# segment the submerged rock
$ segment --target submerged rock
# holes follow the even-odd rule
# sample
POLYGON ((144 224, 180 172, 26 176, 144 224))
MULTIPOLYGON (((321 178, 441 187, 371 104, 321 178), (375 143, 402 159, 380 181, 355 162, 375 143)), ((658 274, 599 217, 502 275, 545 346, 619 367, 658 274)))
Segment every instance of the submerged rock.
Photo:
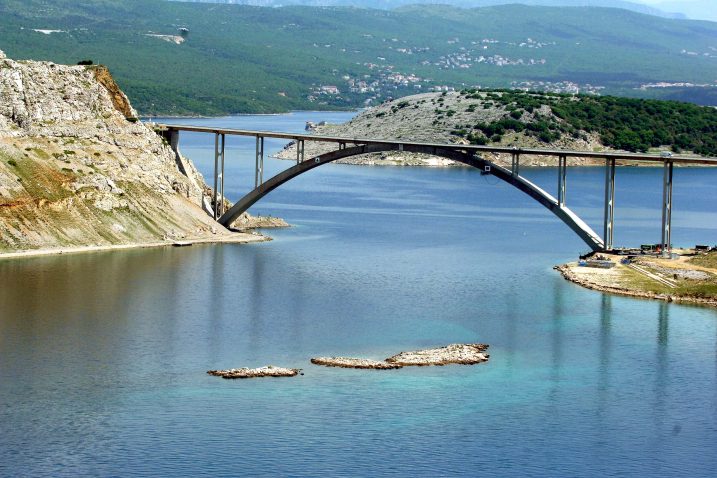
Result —
POLYGON ((489 345, 481 344, 452 344, 447 346, 439 348, 405 352, 402 352, 386 359, 387 363, 405 366, 425 366, 436 365, 459 364, 467 365, 485 362, 489 360, 489 354, 485 353, 489 345))
POLYGON ((207 372, 209 375, 218 376, 227 379, 240 379, 266 377, 292 377, 298 375, 301 369, 283 368, 270 365, 263 367, 251 369, 249 368, 243 368, 223 370, 211 370, 207 372))
POLYGON ((385 361, 378 361, 358 358, 336 357, 320 357, 311 359, 312 364, 330 367, 350 368, 361 369, 397 369, 402 368, 402 365, 393 363, 388 363, 385 361))

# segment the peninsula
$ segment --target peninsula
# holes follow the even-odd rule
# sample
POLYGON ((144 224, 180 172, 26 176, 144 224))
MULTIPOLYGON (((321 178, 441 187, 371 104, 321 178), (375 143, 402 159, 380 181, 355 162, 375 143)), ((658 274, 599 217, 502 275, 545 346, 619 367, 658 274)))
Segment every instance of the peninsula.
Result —
POLYGON ((581 261, 569 263, 554 267, 562 274, 564 278, 581 286, 602 292, 641 298, 688 303, 717 307, 717 248, 711 251, 679 250, 674 251, 674 256, 670 259, 663 258, 658 255, 642 254, 634 256, 622 256, 611 254, 601 254, 601 261, 581 261))
MULTIPOLYGON (((717 135, 713 126, 717 121, 717 109, 669 101, 545 93, 511 90, 485 90, 467 89, 460 91, 421 94, 397 99, 363 111, 349 122, 339 125, 326 124, 308 125, 317 135, 398 140, 432 143, 445 143, 588 151, 668 152, 701 156, 717 156, 717 135)), ((397 151, 343 159, 337 162, 368 165, 453 166, 458 164, 447 159, 397 151)), ((533 157, 524 154, 521 158, 521 166, 557 166, 557 158, 533 157)), ((308 158, 328 152, 331 145, 307 142, 305 151, 308 158)), ((569 166, 587 166, 605 163, 587 158, 570 158, 569 166)), ((502 166, 510 165, 510 155, 492 154, 485 158, 502 166)), ((297 146, 290 144, 277 156, 283 159, 295 159, 297 146)))

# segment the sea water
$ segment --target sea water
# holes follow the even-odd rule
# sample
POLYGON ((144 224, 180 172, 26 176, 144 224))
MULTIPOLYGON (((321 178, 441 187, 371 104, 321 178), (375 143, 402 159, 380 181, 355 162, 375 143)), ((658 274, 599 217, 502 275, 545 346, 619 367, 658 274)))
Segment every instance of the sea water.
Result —
MULTIPOLYGON (((42 257, 0 262, 0 476, 473 476, 713 476, 717 465, 717 313, 716 309, 606 295, 567 283, 552 267, 589 250, 561 221, 521 192, 473 169, 324 165, 286 184, 257 203, 251 211, 285 218, 293 228, 265 231, 274 241, 250 245, 225 244, 42 257), (414 368, 386 371, 319 368, 308 363, 312 356, 337 355, 381 359, 402 351, 461 342, 490 343, 490 361, 481 365, 414 368), (209 369, 270 365, 302 368, 304 375, 292 378, 227 381, 205 374, 209 369)), ((660 241, 661 168, 620 168, 617 177, 615 244, 632 246, 660 241)), ((675 245, 717 244, 717 169, 676 168, 672 238, 675 245)), ((568 170, 568 206, 601 232, 604 173, 599 167, 568 170)), ((346 121, 350 113, 299 112, 290 115, 181 120, 187 124, 300 132, 306 120, 346 121)), ((254 181, 254 138, 227 137, 226 190, 233 201, 248 192, 254 181)), ((209 180, 212 176, 214 137, 181 132, 180 146, 209 180)), ((524 169, 522 173, 551 192, 557 187, 557 169, 524 169)), ((289 161, 267 159, 265 178, 293 164, 289 161)), ((267 140, 267 151, 276 152, 283 143, 267 140)))

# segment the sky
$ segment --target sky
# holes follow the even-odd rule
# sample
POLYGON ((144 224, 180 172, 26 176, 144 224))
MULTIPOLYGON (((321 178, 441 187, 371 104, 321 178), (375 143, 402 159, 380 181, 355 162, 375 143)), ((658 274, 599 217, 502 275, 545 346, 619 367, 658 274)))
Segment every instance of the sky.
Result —
POLYGON ((682 13, 686 15, 690 18, 717 21, 717 0, 632 0, 645 4, 659 8, 665 11, 676 12, 682 13))

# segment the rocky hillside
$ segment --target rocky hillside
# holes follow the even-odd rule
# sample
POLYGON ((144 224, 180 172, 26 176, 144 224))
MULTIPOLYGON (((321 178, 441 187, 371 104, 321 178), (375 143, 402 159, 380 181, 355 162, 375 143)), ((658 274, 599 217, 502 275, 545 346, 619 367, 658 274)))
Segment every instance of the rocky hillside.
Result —
MULTIPOLYGON (((353 138, 400 139, 423 142, 511 146, 530 148, 569 149, 588 151, 616 150, 641 151, 670 149, 677 152, 694 151, 709 155, 717 153, 717 109, 674 102, 603 97, 562 95, 516 91, 465 90, 460 92, 430 93, 401 98, 364 111, 348 123, 340 125, 323 125, 315 128, 315 134, 342 136, 353 138)), ((446 166, 454 163, 440 158, 423 157, 400 152, 393 152, 370 156, 353 158, 342 161, 354 164, 388 164, 446 166)), ((557 164, 557 157, 521 157, 522 165, 548 166, 557 164)), ((306 154, 313 156, 330 150, 331 144, 307 143, 306 154)), ((291 144, 279 156, 288 159, 295 159, 295 147, 291 144)), ((492 155, 490 159, 504 165, 511 163, 508 156, 492 155)), ((592 164, 590 160, 570 160, 572 165, 592 164)))
POLYGON ((66 66, 43 62, 9 60, 0 50, 0 252, 23 250, 161 242, 185 238, 219 238, 232 235, 207 215, 206 185, 191 162, 179 156, 154 132, 137 120, 135 112, 104 67, 66 66))

